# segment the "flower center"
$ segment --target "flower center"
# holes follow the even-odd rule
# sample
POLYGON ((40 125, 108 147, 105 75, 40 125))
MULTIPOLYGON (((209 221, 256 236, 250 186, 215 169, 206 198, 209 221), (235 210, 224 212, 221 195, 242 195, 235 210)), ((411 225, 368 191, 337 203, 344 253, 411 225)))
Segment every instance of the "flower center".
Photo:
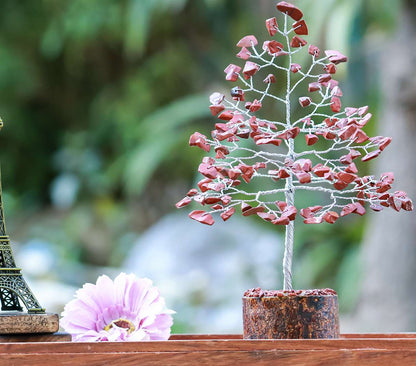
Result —
POLYGON ((105 331, 109 331, 113 326, 114 325, 120 328, 122 328, 127 329, 127 333, 129 334, 133 332, 135 329, 135 327, 132 322, 126 319, 121 318, 111 322, 111 323, 105 326, 104 329, 105 331))

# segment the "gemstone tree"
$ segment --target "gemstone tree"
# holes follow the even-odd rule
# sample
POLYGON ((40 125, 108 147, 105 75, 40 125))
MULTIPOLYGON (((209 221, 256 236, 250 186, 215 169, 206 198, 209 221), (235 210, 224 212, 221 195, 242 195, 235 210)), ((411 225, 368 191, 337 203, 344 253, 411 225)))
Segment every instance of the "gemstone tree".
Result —
POLYGON ((252 35, 245 36, 237 44, 240 50, 236 56, 246 62, 241 66, 230 64, 225 68, 226 80, 240 85, 231 88, 230 99, 219 93, 213 93, 210 98, 212 114, 220 120, 215 126, 210 138, 198 132, 191 135, 189 143, 208 152, 214 150, 216 156, 203 158, 198 170, 204 177, 198 184, 198 189, 191 189, 185 198, 176 204, 178 208, 185 206, 194 200, 209 209, 191 211, 189 217, 204 224, 212 225, 214 221, 212 214, 218 212, 224 221, 228 220, 239 207, 244 216, 256 215, 273 224, 286 226, 284 256, 283 260, 284 290, 292 290, 292 262, 295 218, 300 214, 305 224, 334 223, 341 217, 353 213, 363 216, 366 212, 365 204, 375 211, 380 211, 385 207, 390 207, 397 211, 412 210, 412 202, 403 191, 390 192, 394 179, 393 172, 384 173, 378 178, 367 175, 361 176, 355 163, 356 159, 366 162, 377 157, 391 142, 391 138, 382 136, 368 137, 364 128, 372 116, 367 106, 341 109, 342 90, 334 78, 338 65, 347 61, 347 57, 335 50, 321 51, 301 37, 308 35, 308 29, 300 9, 284 1, 277 4, 277 9, 283 16, 279 23, 275 17, 266 20, 266 29, 270 37, 280 36, 279 40, 271 39, 264 41, 260 50, 257 38, 252 35), (295 194, 300 191, 319 193, 323 203, 300 208, 295 201, 295 194), (274 121, 260 113, 268 105, 280 109, 282 118, 274 121), (302 52, 307 52, 311 58, 306 67, 298 63, 302 52), (273 85, 281 83, 284 91, 281 95, 272 94, 273 85), (261 189, 249 189, 253 181, 261 181, 261 189), (303 112, 299 117, 295 112, 295 104, 299 104, 303 112))

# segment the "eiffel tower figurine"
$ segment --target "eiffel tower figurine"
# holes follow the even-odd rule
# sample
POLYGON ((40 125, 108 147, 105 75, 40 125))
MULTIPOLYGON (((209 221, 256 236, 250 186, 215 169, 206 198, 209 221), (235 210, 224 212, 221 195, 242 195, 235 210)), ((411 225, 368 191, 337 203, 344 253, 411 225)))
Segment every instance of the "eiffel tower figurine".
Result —
MULTIPOLYGON (((55 333, 59 328, 59 319, 57 314, 47 314, 35 297, 21 274, 21 269, 17 267, 14 259, 9 237, 6 232, 3 205, 1 182, 1 172, 0 175, 0 300, 1 304, 0 321, 0 334, 37 333, 55 333), (23 312, 22 303, 28 311, 23 312)), ((3 123, 0 117, 0 131, 3 126, 3 123)))
POLYGON ((27 309, 28 313, 45 313, 45 309, 42 308, 24 279, 20 268, 16 268, 9 237, 6 233, 6 229, 4 216, 1 181, 1 171, 0 174, 0 291, 1 311, 23 311, 22 307, 20 304, 19 299, 21 300, 27 309))

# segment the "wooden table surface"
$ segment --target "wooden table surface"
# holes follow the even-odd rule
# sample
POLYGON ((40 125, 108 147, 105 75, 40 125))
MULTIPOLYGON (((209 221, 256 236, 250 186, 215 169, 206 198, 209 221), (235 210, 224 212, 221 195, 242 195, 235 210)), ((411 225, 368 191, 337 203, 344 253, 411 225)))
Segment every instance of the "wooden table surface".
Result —
POLYGON ((118 343, 108 342, 84 343, 60 342, 0 342, 0 365, 34 365, 145 365, 231 365, 235 366, 246 365, 289 365, 293 366, 304 365, 376 365, 380 366, 407 365, 416 365, 416 333, 403 333, 401 334, 343 334, 341 339, 309 340, 243 340, 241 335, 173 335, 169 341, 122 342, 118 343))

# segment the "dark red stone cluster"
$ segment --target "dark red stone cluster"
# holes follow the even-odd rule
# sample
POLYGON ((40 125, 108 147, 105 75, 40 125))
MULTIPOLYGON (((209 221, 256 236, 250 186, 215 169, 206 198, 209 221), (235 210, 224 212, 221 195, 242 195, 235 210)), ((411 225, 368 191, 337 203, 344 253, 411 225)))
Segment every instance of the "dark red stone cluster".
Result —
POLYGON ((230 64, 224 69, 226 81, 240 83, 231 89, 229 100, 224 94, 216 92, 210 96, 210 111, 218 120, 209 137, 197 132, 192 134, 189 141, 190 146, 196 146, 207 152, 214 152, 215 156, 204 157, 197 171, 204 177, 197 183, 198 189, 192 189, 177 205, 178 209, 194 201, 202 205, 205 209, 192 211, 189 217, 206 225, 214 224, 212 213, 218 213, 225 222, 239 209, 244 216, 256 215, 268 222, 278 225, 287 225, 300 214, 305 224, 334 223, 341 217, 352 213, 364 216, 366 203, 373 211, 381 211, 385 206, 397 210, 413 210, 412 202, 403 191, 391 191, 394 175, 390 172, 384 173, 378 178, 371 176, 360 176, 356 164, 357 159, 366 162, 376 158, 391 143, 391 138, 381 136, 369 137, 364 130, 372 116, 367 106, 341 108, 342 89, 334 78, 338 65, 347 61, 347 57, 337 50, 321 50, 300 37, 308 34, 308 28, 301 10, 292 4, 282 1, 277 4, 277 10, 285 15, 285 22, 278 22, 275 16, 265 21, 267 33, 270 37, 283 36, 281 42, 274 39, 264 40, 260 52, 256 47, 260 43, 254 35, 246 35, 237 44, 239 51, 236 57, 244 61, 243 65, 230 64), (315 190, 327 194, 332 203, 299 208, 285 202, 286 183, 288 179, 293 182, 293 189, 315 190), (284 109, 289 103, 292 96, 307 114, 297 120, 272 121, 259 115, 265 103, 281 103, 284 109), (310 56, 314 72, 294 62, 294 55, 304 47, 310 56), (268 179, 272 186, 268 191, 250 192, 247 185, 255 179, 268 179), (286 81, 289 85, 287 95, 278 97, 269 93, 270 84, 286 81), (299 141, 307 149, 300 152, 282 153, 291 143, 299 141), (273 66, 287 71, 285 80, 278 80, 273 66), (258 73, 264 69, 273 71, 266 76, 255 82, 258 73), (300 97, 291 94, 295 86, 302 93, 300 97), (294 22, 287 27, 289 16, 294 22), (328 142, 333 147, 323 148, 328 142))
POLYGON ((328 288, 324 289, 297 290, 263 290, 260 287, 256 288, 245 290, 244 297, 260 297, 258 298, 267 297, 275 297, 296 296, 333 296, 337 295, 336 291, 328 288))

